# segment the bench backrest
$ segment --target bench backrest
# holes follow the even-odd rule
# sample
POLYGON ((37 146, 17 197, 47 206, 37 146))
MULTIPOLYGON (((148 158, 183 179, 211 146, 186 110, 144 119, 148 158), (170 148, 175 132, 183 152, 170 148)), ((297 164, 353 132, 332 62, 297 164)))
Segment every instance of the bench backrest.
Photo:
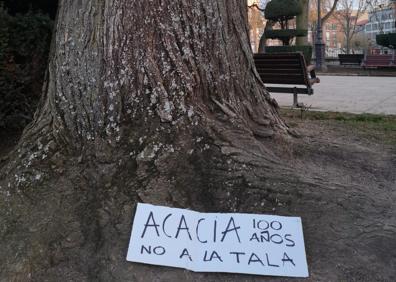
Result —
POLYGON ((364 58, 364 54, 340 54, 338 55, 340 62, 345 63, 361 63, 364 58))
POLYGON ((391 64, 393 56, 389 54, 385 54, 383 55, 367 55, 365 59, 365 64, 368 65, 386 65, 384 66, 391 64))
POLYGON ((304 56, 299 52, 295 53, 282 53, 260 54, 254 54, 254 57, 256 68, 263 82, 269 84, 285 84, 304 85, 309 86, 306 63, 305 64, 304 56))

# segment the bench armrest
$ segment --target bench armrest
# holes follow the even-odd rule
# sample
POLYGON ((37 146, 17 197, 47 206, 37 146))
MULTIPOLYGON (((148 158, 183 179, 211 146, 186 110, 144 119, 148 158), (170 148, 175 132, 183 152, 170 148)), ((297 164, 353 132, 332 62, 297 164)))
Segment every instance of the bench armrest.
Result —
POLYGON ((311 78, 308 80, 310 85, 312 85, 316 83, 320 83, 320 79, 316 77, 315 66, 316 65, 311 65, 307 66, 307 71, 310 75, 311 78))
POLYGON ((320 79, 316 77, 312 78, 308 80, 310 85, 312 86, 312 85, 316 83, 320 83, 320 79))
POLYGON ((307 68, 307 72, 309 73, 314 70, 315 70, 315 65, 308 65, 307 68))

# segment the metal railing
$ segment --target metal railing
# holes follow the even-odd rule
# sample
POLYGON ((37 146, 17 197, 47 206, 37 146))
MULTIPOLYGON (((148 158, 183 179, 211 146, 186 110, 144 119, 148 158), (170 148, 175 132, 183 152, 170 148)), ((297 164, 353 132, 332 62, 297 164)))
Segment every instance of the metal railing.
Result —
MULTIPOLYGON (((326 47, 325 50, 325 57, 328 58, 337 58, 338 60, 338 55, 341 54, 347 54, 347 52, 346 48, 332 48, 326 47)), ((351 49, 349 53, 352 54, 364 54, 364 49, 351 49)))
MULTIPOLYGON (((347 54, 347 52, 346 48, 334 48, 326 47, 325 50, 325 58, 332 59, 338 59, 338 55, 341 54, 347 54)), ((352 54, 364 54, 366 50, 362 49, 351 49, 349 53, 352 54)), ((314 59, 315 57, 315 52, 313 55, 314 59)))

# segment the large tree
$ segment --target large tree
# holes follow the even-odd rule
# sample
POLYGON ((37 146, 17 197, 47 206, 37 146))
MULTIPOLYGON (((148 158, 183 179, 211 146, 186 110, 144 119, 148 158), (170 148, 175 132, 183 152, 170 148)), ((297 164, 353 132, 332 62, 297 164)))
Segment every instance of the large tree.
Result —
POLYGON ((158 281, 195 280, 230 281, 239 277, 214 274, 195 274, 185 271, 129 263, 125 260, 134 208, 138 201, 206 211, 235 211, 300 215, 304 220, 308 256, 313 280, 349 280, 351 273, 362 273, 364 278, 392 277, 394 269, 383 254, 394 245, 393 221, 396 217, 394 212, 388 212, 388 234, 375 229, 382 214, 384 205, 393 206, 392 196, 384 197, 393 180, 391 175, 381 182, 375 181, 379 171, 387 173, 387 164, 372 171, 365 167, 365 174, 360 173, 360 168, 372 159, 372 153, 365 152, 364 159, 354 160, 358 149, 346 146, 341 153, 339 147, 316 139, 298 140, 279 117, 275 102, 270 98, 256 72, 248 40, 246 2, 238 0, 174 0, 170 1, 88 0, 61 0, 59 7, 49 64, 42 100, 33 122, 25 131, 16 149, 1 162, 0 189, 0 281, 158 281), (367 197, 365 187, 370 187, 370 193, 376 193, 376 198, 367 197), (382 271, 379 277, 372 271, 382 271), (378 238, 384 244, 376 245, 378 238))
POLYGON ((1 247, 0 270, 3 277, 24 279, 33 273, 35 279, 44 275, 67 275, 89 277, 100 261, 116 259, 107 255, 121 230, 123 244, 128 236, 134 204, 139 201, 195 208, 202 210, 232 210, 239 207, 242 190, 252 181, 245 176, 258 161, 268 168, 276 167, 277 159, 271 148, 275 139, 281 140, 287 136, 287 128, 278 115, 273 101, 265 90, 255 70, 248 39, 246 5, 244 1, 114 1, 84 1, 64 0, 59 3, 56 28, 42 101, 32 123, 25 131, 17 148, 1 166, 1 247))

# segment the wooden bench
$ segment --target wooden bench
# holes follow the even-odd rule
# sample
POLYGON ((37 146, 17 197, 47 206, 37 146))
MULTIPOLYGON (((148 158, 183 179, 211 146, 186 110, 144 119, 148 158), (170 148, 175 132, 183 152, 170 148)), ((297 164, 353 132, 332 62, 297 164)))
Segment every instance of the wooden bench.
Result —
POLYGON ((256 68, 261 79, 266 86, 266 88, 269 92, 280 93, 293 93, 293 107, 301 107, 302 105, 298 103, 298 94, 302 94, 313 95, 314 93, 312 86, 314 83, 318 83, 321 81, 316 77, 314 65, 307 66, 303 54, 299 52, 294 53, 277 53, 255 54, 254 59, 256 68), (267 86, 267 84, 273 84, 290 85, 289 87, 267 86), (301 85, 305 87, 296 87, 296 85, 301 85))
POLYGON ((339 54, 338 56, 340 64, 341 65, 356 65, 360 66, 361 65, 364 58, 364 54, 339 54))
POLYGON ((362 64, 363 67, 365 68, 369 68, 388 67, 395 67, 395 62, 394 55, 390 54, 383 54, 381 55, 366 55, 362 64))

